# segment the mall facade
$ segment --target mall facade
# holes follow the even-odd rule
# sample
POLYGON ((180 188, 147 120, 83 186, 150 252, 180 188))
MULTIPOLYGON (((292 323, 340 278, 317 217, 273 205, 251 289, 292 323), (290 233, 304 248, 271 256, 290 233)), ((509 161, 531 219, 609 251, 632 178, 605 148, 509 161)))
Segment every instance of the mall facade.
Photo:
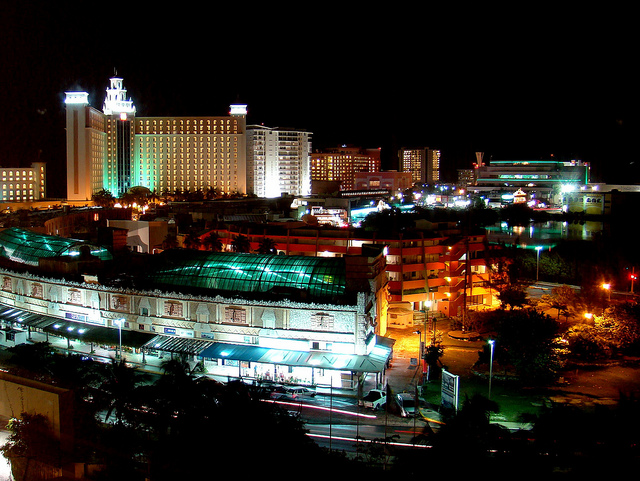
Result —
POLYGON ((26 338, 33 329, 77 341, 115 347, 119 344, 151 356, 169 352, 202 362, 209 373, 222 372, 240 377, 355 389, 369 373, 382 379, 394 342, 381 334, 387 301, 384 253, 372 247, 361 255, 339 258, 223 253, 178 249, 153 256, 152 268, 144 273, 144 287, 135 289, 115 286, 103 281, 100 269, 111 261, 101 249, 60 237, 44 235, 12 228, 0 232, 0 283, 0 316, 4 345, 26 338))

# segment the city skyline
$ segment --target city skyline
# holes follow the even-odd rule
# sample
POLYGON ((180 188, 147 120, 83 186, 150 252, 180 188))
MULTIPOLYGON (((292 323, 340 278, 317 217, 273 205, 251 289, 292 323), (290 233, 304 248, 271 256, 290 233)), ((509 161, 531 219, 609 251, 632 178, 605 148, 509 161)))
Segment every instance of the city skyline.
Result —
MULTIPOLYGON (((553 30, 552 38, 527 25, 524 29, 489 23, 494 28, 474 36, 470 20, 425 31, 403 26, 399 18, 377 23, 374 31, 367 22, 376 15, 351 16, 339 38, 317 34, 323 21, 333 26, 338 19, 320 14, 310 25, 295 22, 273 34, 268 27, 269 16, 262 25, 253 15, 235 23, 227 19, 211 33, 194 17, 186 29, 174 27, 136 6, 127 9, 126 18, 148 20, 144 35, 125 22, 112 22, 109 35, 94 31, 102 18, 102 12, 73 9, 77 2, 63 2, 57 6, 35 1, 2 8, 0 67, 6 84, 1 94, 0 135, 0 165, 26 165, 39 160, 47 162, 53 181, 56 171, 64 167, 64 92, 79 89, 89 92, 91 104, 100 109, 110 75, 123 77, 140 116, 226 115, 230 103, 239 100, 248 105, 248 123, 312 131, 314 150, 343 144, 382 149, 382 169, 397 169, 395 154, 402 147, 428 147, 441 150, 443 175, 450 179, 456 168, 471 168, 477 150, 485 153, 485 159, 578 159, 591 163, 593 179, 613 183, 634 183, 638 180, 633 141, 637 126, 637 100, 633 91, 624 27, 612 38, 585 23, 577 29, 553 30)), ((561 25, 546 18, 545 31, 561 25)), ((49 191, 54 195, 58 186, 54 181, 49 191)))

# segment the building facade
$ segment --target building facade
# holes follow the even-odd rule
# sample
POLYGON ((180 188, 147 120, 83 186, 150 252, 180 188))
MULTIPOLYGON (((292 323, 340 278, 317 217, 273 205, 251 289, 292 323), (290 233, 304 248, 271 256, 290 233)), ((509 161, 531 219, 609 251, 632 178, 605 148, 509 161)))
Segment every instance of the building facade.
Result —
POLYGON ((4 168, 0 167, 0 181, 1 193, 0 201, 13 202, 27 202, 41 200, 46 197, 46 164, 41 162, 32 163, 30 167, 20 168, 4 168))
POLYGON ((155 192, 180 192, 214 189, 221 193, 247 193, 246 156, 246 105, 232 105, 229 116, 207 117, 136 117, 136 109, 124 88, 123 79, 115 77, 110 79, 102 112, 90 106, 87 92, 66 92, 67 180, 67 200, 90 200, 93 194, 103 189, 110 191, 115 196, 119 196, 134 186, 146 187, 155 192))
MULTIPOLYGON (((384 267, 384 255, 375 247, 362 255, 343 259, 334 259, 271 255, 215 253, 181 249, 154 256, 153 267, 145 275, 149 289, 130 289, 99 284, 86 278, 76 282, 36 273, 20 273, 0 267, 0 319, 3 328, 42 331, 82 342, 98 342, 109 345, 121 343, 152 355, 163 352, 178 353, 203 361, 209 372, 229 367, 234 375, 253 378, 283 380, 295 378, 305 383, 355 388, 360 377, 369 373, 383 373, 391 352, 390 345, 379 336, 379 318, 386 302, 384 267)), ((47 245, 69 240, 14 231, 9 234, 29 237, 29 244, 19 245, 10 236, 0 235, 0 245, 14 246, 16 260, 47 250, 47 245)))
POLYGON ((380 149, 367 149, 350 146, 341 146, 319 152, 315 152, 311 154, 311 179, 315 181, 340 181, 340 190, 355 190, 355 174, 359 172, 380 172, 381 163, 380 156, 380 149))
POLYGON ((248 192, 257 196, 269 198, 278 197, 284 194, 296 196, 309 195, 311 188, 310 161, 311 147, 311 133, 301 130, 271 128, 257 125, 247 126, 247 169, 246 167, 248 192))
POLYGON ((413 186, 413 180, 411 174, 406 172, 386 171, 382 172, 358 172, 354 174, 354 190, 362 190, 385 189, 392 195, 396 195, 404 190, 409 189, 413 186))
MULTIPOLYGON (((248 237, 252 251, 257 250, 265 237, 271 238, 280 254, 317 257, 343 257, 362 254, 362 249, 368 245, 384 246, 386 253, 385 271, 388 282, 388 300, 390 305, 407 303, 417 316, 428 306, 433 313, 449 316, 459 316, 465 308, 489 307, 495 304, 489 284, 489 269, 486 258, 486 235, 482 233, 464 235, 456 226, 424 224, 402 234, 385 234, 359 229, 330 229, 298 226, 289 228, 284 231, 276 226, 272 231, 259 225, 254 233, 250 229, 241 232, 248 237)), ((225 249, 229 249, 238 232, 233 228, 215 230, 225 249)), ((380 333, 384 335, 390 322, 384 309, 380 308, 380 333)))
POLYGON ((480 193, 491 199, 492 195, 497 198, 504 193, 513 193, 521 189, 529 198, 556 204, 560 203, 563 191, 574 191, 589 183, 590 173, 589 164, 578 160, 569 162, 550 160, 528 161, 521 160, 517 161, 510 160, 500 161, 491 160, 489 164, 480 163, 475 165, 475 184, 472 188, 476 193, 480 193))
POLYGON ((434 184, 440 182, 440 158, 441 154, 439 150, 432 149, 425 147, 417 149, 401 149, 398 153, 400 167, 400 171, 410 173, 414 184, 434 184))

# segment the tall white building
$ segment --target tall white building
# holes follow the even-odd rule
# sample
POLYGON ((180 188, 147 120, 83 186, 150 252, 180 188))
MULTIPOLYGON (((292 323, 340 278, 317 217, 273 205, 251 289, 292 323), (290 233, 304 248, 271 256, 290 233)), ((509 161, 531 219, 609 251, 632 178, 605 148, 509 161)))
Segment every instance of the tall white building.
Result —
POLYGON ((247 183, 249 192, 259 197, 278 197, 283 194, 288 194, 296 196, 302 196, 310 194, 310 178, 311 133, 301 130, 275 128, 254 125, 247 127, 247 183))
POLYGON ((67 113, 67 196, 69 200, 89 200, 94 193, 106 188, 117 197, 133 186, 142 186, 157 192, 195 191, 213 188, 222 193, 247 193, 246 146, 245 132, 246 124, 246 105, 232 105, 229 115, 212 117, 136 117, 136 107, 127 95, 122 78, 110 78, 110 86, 107 90, 102 112, 90 106, 87 92, 67 92, 65 101, 67 113))

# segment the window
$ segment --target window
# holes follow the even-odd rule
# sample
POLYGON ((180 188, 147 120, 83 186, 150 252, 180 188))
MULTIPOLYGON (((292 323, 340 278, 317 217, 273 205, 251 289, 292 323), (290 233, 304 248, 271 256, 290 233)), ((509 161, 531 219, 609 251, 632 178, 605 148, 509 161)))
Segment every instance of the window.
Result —
POLYGON ((183 317, 183 306, 181 302, 175 301, 166 301, 164 304, 164 315, 172 317, 183 317))
POLYGON ((224 322, 231 323, 242 324, 246 324, 246 310, 241 308, 233 307, 225 307, 225 317, 224 322))
POLYGON ((334 326, 334 316, 329 314, 323 313, 316 313, 311 316, 311 325, 312 329, 323 330, 333 330, 334 326))

